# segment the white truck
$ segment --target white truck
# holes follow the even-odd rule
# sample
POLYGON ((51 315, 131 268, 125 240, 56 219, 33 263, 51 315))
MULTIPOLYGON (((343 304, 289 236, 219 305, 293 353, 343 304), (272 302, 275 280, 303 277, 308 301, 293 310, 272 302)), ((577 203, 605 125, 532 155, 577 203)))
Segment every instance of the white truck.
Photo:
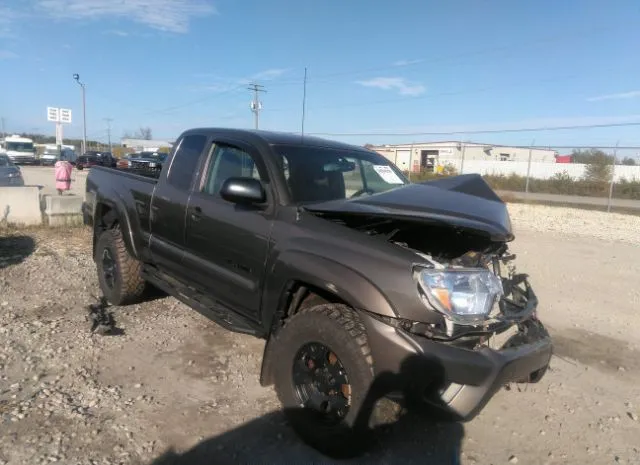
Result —
POLYGON ((77 157, 75 151, 75 147, 72 145, 62 145, 59 147, 54 144, 44 144, 44 150, 38 160, 41 165, 54 165, 59 159, 64 159, 74 164, 77 157))
POLYGON ((33 140, 29 138, 22 137, 17 135, 6 136, 2 144, 2 151, 16 164, 35 164, 39 161, 36 156, 36 149, 33 140))

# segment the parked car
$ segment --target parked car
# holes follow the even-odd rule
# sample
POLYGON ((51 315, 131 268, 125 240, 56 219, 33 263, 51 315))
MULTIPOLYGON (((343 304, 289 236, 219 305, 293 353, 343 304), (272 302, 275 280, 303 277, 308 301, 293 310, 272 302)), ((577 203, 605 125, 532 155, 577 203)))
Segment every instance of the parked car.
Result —
POLYGON ((516 273, 507 243, 514 238, 507 207, 479 175, 471 174, 412 184, 387 158, 365 148, 306 136, 234 129, 193 129, 183 133, 159 173, 120 171, 96 166, 87 176, 83 221, 93 228, 93 256, 102 293, 115 306, 143 300, 146 285, 156 286, 230 330, 266 339, 260 381, 265 386, 273 384, 290 424, 303 440, 330 456, 347 456, 362 452, 368 444, 369 427, 398 414, 394 406, 409 403, 460 421, 472 420, 501 387, 511 382, 536 383, 546 374, 552 353, 552 340, 537 315, 538 300, 526 275, 516 273))
POLYGON ((157 170, 161 170, 163 164, 167 158, 168 154, 159 152, 150 152, 144 151, 137 154, 138 156, 134 157, 129 160, 128 167, 134 169, 157 170))
POLYGON ((19 166, 15 165, 11 159, 5 154, 0 154, 0 187, 13 186, 24 186, 24 180, 19 166))
POLYGON ((82 170, 85 168, 90 168, 94 166, 116 167, 117 163, 117 159, 109 152, 87 151, 85 154, 77 158, 76 163, 76 167, 78 170, 82 170))
POLYGON ((58 150, 57 147, 51 147, 47 146, 42 154, 39 159, 40 164, 45 166, 48 165, 54 165, 58 160, 63 159, 75 164, 76 160, 76 156, 74 151, 70 149, 66 148, 62 148, 62 150, 58 150))
POLYGON ((141 156, 140 155, 139 153, 132 153, 130 154, 124 155, 123 157, 118 159, 116 165, 117 168, 121 169, 125 169, 130 167, 130 161, 141 156))

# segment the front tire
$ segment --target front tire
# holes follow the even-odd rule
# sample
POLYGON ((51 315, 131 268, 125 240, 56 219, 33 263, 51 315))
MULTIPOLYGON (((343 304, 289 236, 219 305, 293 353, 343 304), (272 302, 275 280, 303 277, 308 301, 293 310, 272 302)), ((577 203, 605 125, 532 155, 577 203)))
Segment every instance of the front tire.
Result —
POLYGON ((347 306, 339 304, 324 304, 303 310, 289 319, 278 333, 274 348, 274 374, 275 390, 284 408, 285 414, 294 431, 308 444, 326 455, 337 458, 353 457, 361 454, 368 448, 371 438, 372 426, 385 422, 383 410, 373 400, 376 396, 370 392, 374 378, 373 363, 365 329, 356 312, 347 306))
POLYGON ((125 245, 120 227, 116 227, 101 232, 96 245, 96 254, 95 259, 97 267, 99 284, 103 294, 112 305, 126 305, 140 301, 147 284, 141 276, 142 263, 129 255, 125 245))

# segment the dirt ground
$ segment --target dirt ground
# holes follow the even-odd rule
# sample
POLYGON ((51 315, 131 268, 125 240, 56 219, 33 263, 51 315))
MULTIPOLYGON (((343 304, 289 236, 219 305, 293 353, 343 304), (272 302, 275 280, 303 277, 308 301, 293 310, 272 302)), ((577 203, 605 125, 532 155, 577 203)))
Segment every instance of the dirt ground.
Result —
MULTIPOLYGON (((90 256, 90 237, 86 229, 68 229, 0 231, 0 464, 122 464, 333 463, 300 443, 285 422, 272 388, 262 388, 257 381, 264 342, 251 337, 229 333, 168 296, 134 306, 113 309, 120 335, 106 336, 91 334, 86 308, 98 293, 94 266, 90 256)), ((612 217, 593 217, 594 212, 567 213, 530 206, 513 206, 512 211, 517 238, 512 248, 518 255, 518 269, 529 273, 541 302, 540 314, 552 333, 557 351, 550 372, 538 385, 513 385, 499 392, 478 418, 466 424, 437 424, 411 415, 382 436, 376 448, 354 463, 533 464, 640 464, 640 339, 638 335, 640 299, 640 247, 630 237, 640 229, 597 239, 603 228, 611 228, 612 217)))

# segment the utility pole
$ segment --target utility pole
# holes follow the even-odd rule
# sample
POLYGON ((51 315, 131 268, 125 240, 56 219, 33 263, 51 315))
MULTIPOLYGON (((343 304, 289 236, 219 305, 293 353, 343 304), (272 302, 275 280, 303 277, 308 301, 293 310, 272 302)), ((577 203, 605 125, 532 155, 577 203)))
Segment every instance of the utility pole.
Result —
POLYGON ((104 118, 104 119, 107 123, 107 132, 108 138, 109 152, 112 153, 111 134, 111 122, 114 120, 111 118, 104 118))
POLYGON ((83 155, 87 149, 86 126, 86 108, 85 89, 85 85, 79 79, 79 74, 74 74, 73 77, 81 87, 82 91, 82 97, 83 119, 83 145, 82 149, 83 155))
POLYGON ((262 104, 258 98, 258 92, 268 92, 264 88, 264 86, 255 84, 250 84, 247 89, 254 92, 254 98, 250 106, 251 110, 254 114, 255 124, 255 129, 259 129, 259 113, 262 109, 262 104))
POLYGON ((2 136, 3 138, 6 137, 5 128, 5 119, 4 117, 0 117, 1 126, 2 132, 2 136))
POLYGON ((306 98, 307 76, 307 69, 305 66, 304 75, 303 94, 302 109, 301 128, 301 132, 303 138, 304 136, 304 128, 306 112, 306 98))

